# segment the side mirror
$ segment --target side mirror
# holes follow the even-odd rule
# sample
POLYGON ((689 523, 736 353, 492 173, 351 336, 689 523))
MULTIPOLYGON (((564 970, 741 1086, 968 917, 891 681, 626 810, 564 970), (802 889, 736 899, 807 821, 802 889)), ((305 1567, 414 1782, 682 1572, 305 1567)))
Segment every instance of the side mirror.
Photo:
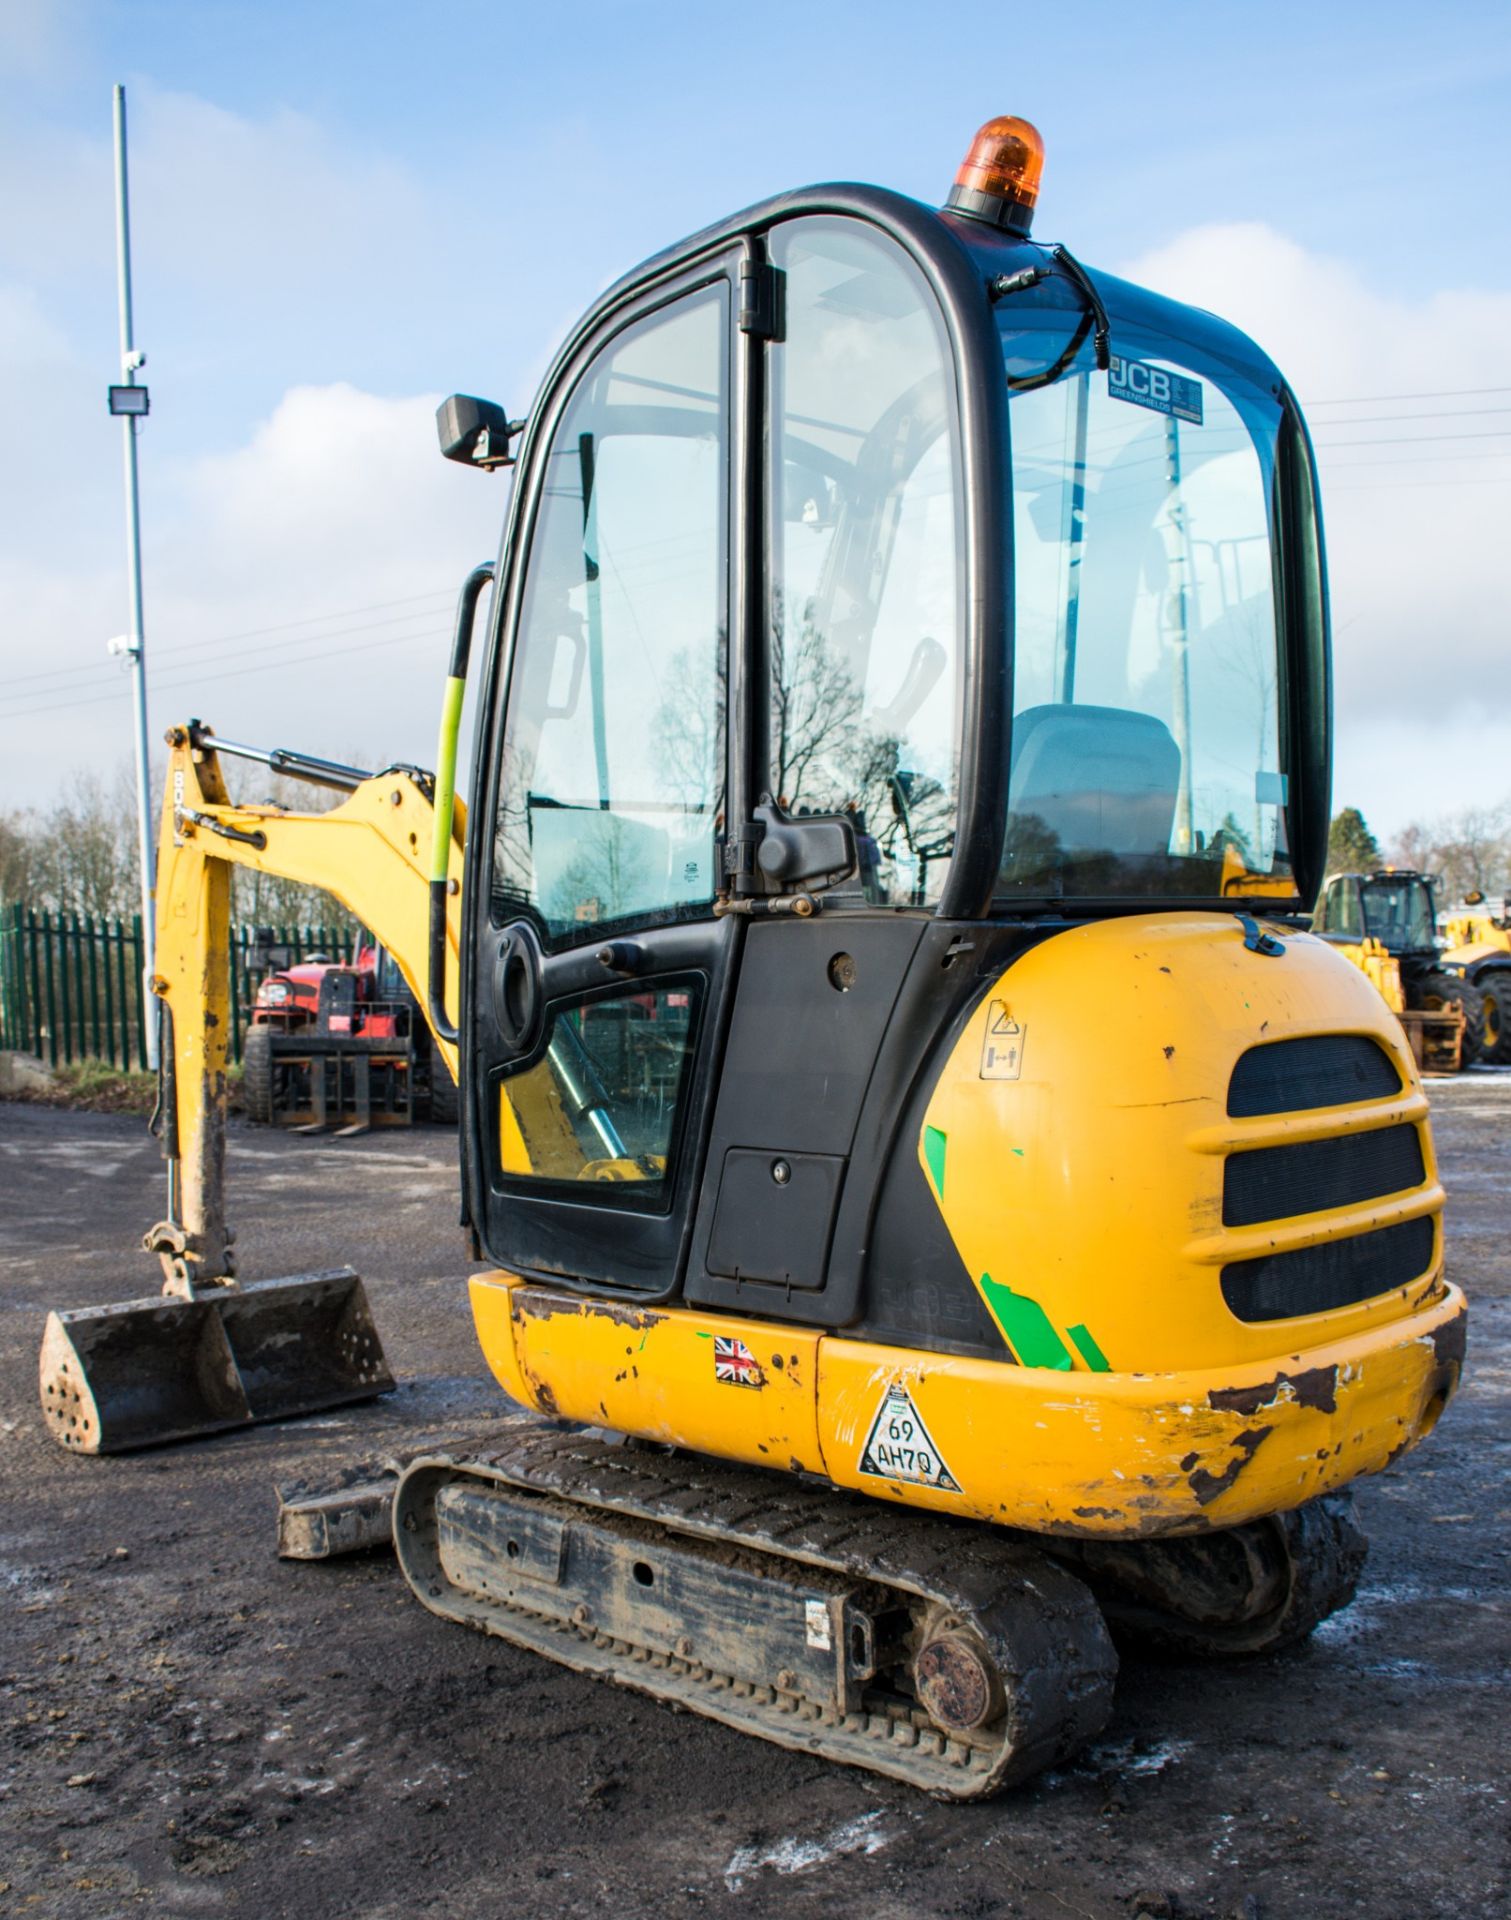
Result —
POLYGON ((437 429, 441 452, 445 458, 485 469, 513 463, 509 448, 510 439, 523 429, 524 421, 510 421, 505 410, 493 402, 463 395, 451 395, 437 410, 437 429))
POLYGON ((767 795, 754 811, 754 819, 765 829, 756 849, 756 863, 762 876, 777 891, 787 891, 808 883, 831 887, 856 872, 860 861, 853 821, 845 816, 791 816, 767 795))
POLYGON ((1482 890, 1474 889, 1464 895, 1465 903, 1470 906, 1477 906, 1484 903, 1485 896, 1482 890))

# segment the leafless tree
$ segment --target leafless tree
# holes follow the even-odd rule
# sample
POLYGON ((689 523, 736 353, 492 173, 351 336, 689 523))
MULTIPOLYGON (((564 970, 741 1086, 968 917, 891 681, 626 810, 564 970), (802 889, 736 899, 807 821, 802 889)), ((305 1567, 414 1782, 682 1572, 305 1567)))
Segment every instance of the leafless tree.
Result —
MULTIPOLYGON (((326 891, 279 876, 241 867, 233 868, 232 913, 233 922, 291 928, 299 925, 342 926, 352 918, 346 908, 326 891)), ((289 811, 325 814, 347 797, 342 792, 270 774, 262 767, 242 762, 224 762, 230 798, 241 804, 261 805, 269 802, 289 811)))
MULTIPOLYGON (((99 918, 130 918, 140 907, 135 769, 125 761, 108 774, 90 769, 73 773, 50 809, 0 814, 0 903, 99 918)), ((277 877, 237 868, 233 880, 233 920, 282 925, 344 923, 350 915, 325 892, 277 877)), ((265 770, 230 763, 227 768, 232 798, 251 803, 271 802, 293 810, 323 812, 338 803, 342 794, 269 775, 265 770)), ((158 768, 153 776, 154 826, 165 773, 158 768)))
POLYGON ((1467 892, 1477 890, 1496 900, 1511 890, 1511 795, 1497 806, 1466 807, 1425 822, 1413 822, 1396 835, 1391 846, 1392 863, 1439 875, 1441 883, 1440 907, 1462 899, 1467 892))
POLYGON ((577 856, 557 880, 545 909, 557 924, 575 921, 608 922, 629 914, 644 900, 647 881, 644 857, 628 821, 612 813, 583 813, 577 856))

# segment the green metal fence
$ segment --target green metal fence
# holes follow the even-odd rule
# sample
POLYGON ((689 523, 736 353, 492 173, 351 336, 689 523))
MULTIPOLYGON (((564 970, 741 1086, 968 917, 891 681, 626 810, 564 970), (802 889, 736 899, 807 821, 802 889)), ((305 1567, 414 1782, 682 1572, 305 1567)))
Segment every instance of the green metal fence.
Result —
MULTIPOLYGON (((13 905, 0 910, 0 1048, 34 1054, 55 1066, 91 1057, 125 1069, 147 1066, 143 1013, 143 959, 140 917, 98 918, 13 905)), ((240 1061, 243 1034, 255 999, 257 977, 251 965, 255 928, 245 924, 232 929, 232 1057, 240 1061)), ((302 926, 271 928, 272 943, 288 948, 294 962, 318 954, 348 962, 355 952, 356 928, 302 926)))

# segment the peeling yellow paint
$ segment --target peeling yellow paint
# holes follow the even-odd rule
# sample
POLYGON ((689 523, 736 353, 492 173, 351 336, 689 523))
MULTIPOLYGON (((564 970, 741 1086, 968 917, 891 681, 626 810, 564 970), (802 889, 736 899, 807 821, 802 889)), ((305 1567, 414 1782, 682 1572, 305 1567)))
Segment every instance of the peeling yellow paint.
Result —
MULTIPOLYGON (((1399 1448, 1403 1431, 1417 1439, 1433 1424, 1438 1396, 1453 1390, 1458 1364, 1420 1336, 1421 1323, 1380 1325, 1294 1357, 1301 1372, 1336 1370, 1336 1399, 1330 1407, 1277 1384, 1273 1356, 1262 1365, 1166 1375, 1086 1374, 1083 1392, 1046 1401, 1039 1370, 790 1329, 686 1307, 658 1308, 629 1369, 624 1369, 624 1328, 594 1301, 496 1273, 473 1277, 471 1291, 480 1340, 495 1377, 516 1397, 545 1410, 754 1464, 787 1462, 875 1496, 1040 1531, 1122 1538, 1198 1531, 1252 1520, 1382 1468, 1399 1448), (958 1491, 861 1475, 858 1458, 889 1385, 904 1382, 958 1491), (714 1381, 710 1334, 736 1335, 757 1352, 774 1339, 803 1358, 801 1382, 790 1368, 769 1371, 760 1392, 714 1381), (1255 1405, 1253 1413, 1208 1403, 1210 1394, 1255 1405), (1132 1483, 1142 1490, 1107 1502, 1107 1489, 1132 1483)), ((1462 1294, 1447 1286, 1428 1316, 1431 1331, 1450 1332, 1464 1311, 1462 1294)))

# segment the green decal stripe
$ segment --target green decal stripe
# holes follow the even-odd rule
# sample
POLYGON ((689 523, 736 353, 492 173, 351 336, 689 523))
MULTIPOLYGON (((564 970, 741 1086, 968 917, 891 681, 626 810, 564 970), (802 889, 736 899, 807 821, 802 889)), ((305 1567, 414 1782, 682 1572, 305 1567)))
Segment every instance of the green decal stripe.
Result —
POLYGON ((923 1131, 923 1149, 924 1157, 938 1197, 942 1200, 944 1190, 947 1137, 944 1131, 927 1124, 923 1131))
POLYGON ((979 1283, 981 1291, 1004 1337, 1023 1365, 1066 1371, 1073 1370, 1073 1358, 1039 1304, 1027 1296, 1016 1294, 1007 1286, 983 1274, 979 1283))
POLYGON ((1090 1332, 1083 1324, 1067 1328, 1068 1334, 1091 1370, 1098 1372, 1110 1372, 1110 1364, 1090 1332))
POLYGON ((443 882, 448 878, 452 827, 458 740, 466 681, 458 677, 447 677, 438 743, 434 799, 434 824, 430 880, 443 882))

